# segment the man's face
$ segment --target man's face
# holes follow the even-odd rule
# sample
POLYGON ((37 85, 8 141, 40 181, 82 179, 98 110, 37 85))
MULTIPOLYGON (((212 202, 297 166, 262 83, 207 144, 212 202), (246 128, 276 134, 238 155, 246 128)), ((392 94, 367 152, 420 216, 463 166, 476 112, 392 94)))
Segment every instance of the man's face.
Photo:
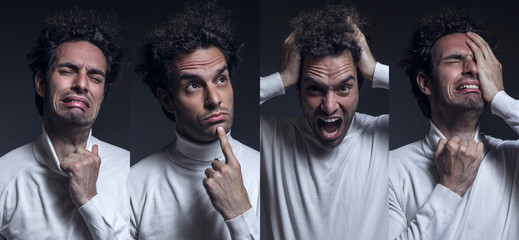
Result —
MULTIPOLYGON (((456 33, 444 36, 436 41, 434 46, 433 67, 433 72, 431 103, 435 105, 440 112, 449 111, 457 111, 476 110, 480 111, 484 109, 484 102, 479 88, 478 73, 478 69, 472 52, 466 42, 469 38, 463 33, 456 33)), ((438 114, 433 111, 430 114, 438 114)))
POLYGON ((340 56, 330 56, 317 60, 310 58, 304 60, 298 93, 300 98, 300 102, 306 118, 314 134, 319 140, 323 144, 328 147, 335 147, 342 141, 346 134, 352 121, 355 112, 357 108, 359 96, 356 67, 350 51, 344 51, 340 56))
POLYGON ((69 41, 61 44, 56 50, 56 54, 54 62, 50 66, 47 76, 47 84, 43 83, 42 75, 37 76, 37 90, 39 95, 44 98, 44 118, 47 121, 56 121, 59 123, 71 124, 81 126, 91 126, 96 118, 102 103, 104 96, 104 89, 107 63, 104 55, 99 48, 86 41, 69 41))
POLYGON ((233 90, 230 79, 227 63, 224 56, 218 48, 214 47, 210 47, 206 49, 199 49, 190 54, 180 56, 173 60, 173 78, 172 82, 174 115, 175 115, 177 131, 182 135, 197 142, 209 142, 217 139, 216 130, 217 126, 222 126, 227 133, 232 126, 233 120, 233 90))

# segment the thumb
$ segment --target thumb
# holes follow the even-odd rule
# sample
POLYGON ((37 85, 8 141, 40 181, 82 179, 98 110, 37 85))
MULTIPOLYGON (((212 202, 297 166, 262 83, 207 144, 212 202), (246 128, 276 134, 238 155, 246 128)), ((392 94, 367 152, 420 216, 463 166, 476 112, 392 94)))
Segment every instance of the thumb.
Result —
POLYGON ((99 156, 98 153, 98 145, 96 144, 92 146, 92 153, 93 153, 99 156))
POLYGON ((232 151, 232 149, 228 140, 227 137, 226 133, 223 127, 219 126, 217 128, 217 132, 220 143, 221 148, 226 160, 226 164, 235 164, 237 161, 232 151))
POLYGON ((447 141, 446 139, 440 139, 438 142, 437 147, 434 154, 436 160, 437 159, 438 159, 441 153, 442 153, 447 141))

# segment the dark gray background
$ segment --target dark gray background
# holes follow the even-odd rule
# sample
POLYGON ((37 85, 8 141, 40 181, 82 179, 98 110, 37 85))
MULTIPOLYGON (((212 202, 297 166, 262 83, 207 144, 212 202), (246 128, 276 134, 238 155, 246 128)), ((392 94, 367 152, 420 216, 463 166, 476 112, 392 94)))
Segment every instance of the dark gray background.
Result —
MULTIPOLYGON (((224 5, 234 10, 233 21, 236 28, 236 36, 244 45, 242 53, 242 61, 235 70, 231 80, 233 85, 234 91, 235 117, 232 132, 233 137, 253 148, 259 150, 259 111, 258 107, 259 91, 258 73, 259 69, 259 12, 257 8, 258 3, 248 3, 244 1, 229 1, 224 5)), ((131 158, 133 163, 154 152, 173 140, 175 125, 162 112, 159 101, 154 97, 150 89, 133 73, 129 78, 131 82, 130 118, 131 140, 131 158)), ((132 10, 136 13, 128 24, 132 27, 131 39, 134 39, 133 44, 130 48, 135 48, 142 42, 144 37, 142 33, 149 30, 150 25, 164 23, 168 16, 181 9, 182 4, 168 3, 169 6, 159 5, 150 5, 149 0, 135 5, 132 10)))
MULTIPOLYGON (((127 40, 126 62, 121 83, 107 96, 93 130, 95 136, 105 141, 132 150, 132 164, 173 140, 174 124, 162 114, 158 102, 134 72, 133 67, 137 57, 136 48, 141 44, 145 33, 152 25, 160 23, 181 8, 182 4, 176 1, 97 1, 48 1, 12 2, 4 3, 0 10, 0 23, 2 31, 0 64, 4 67, 0 73, 0 155, 35 139, 41 132, 41 121, 33 100, 34 92, 32 78, 25 56, 39 33, 44 18, 48 13, 61 9, 76 6, 88 8, 110 10, 118 13, 121 21, 126 26, 127 40)), ((408 1, 388 2, 382 1, 353 1, 369 22, 373 46, 372 51, 377 60, 390 66, 391 91, 371 89, 368 82, 362 87, 359 111, 375 115, 391 112, 390 149, 422 138, 428 129, 428 122, 422 115, 411 92, 409 83, 398 63, 403 48, 407 45, 418 18, 441 5, 478 8, 482 16, 489 16, 499 42, 498 58, 502 64, 506 91, 514 98, 519 98, 519 81, 513 71, 518 63, 516 57, 519 52, 519 20, 517 4, 504 1, 434 1, 408 1)), ((258 75, 265 76, 278 70, 281 59, 281 47, 283 41, 289 33, 288 20, 296 15, 301 10, 321 6, 324 1, 281 1, 270 0, 246 2, 230 1, 236 10, 234 18, 240 38, 245 44, 242 64, 238 67, 234 78, 236 118, 232 136, 252 147, 259 149, 258 94, 258 75)), ((270 100, 261 107, 262 112, 282 117, 293 117, 302 113, 294 89, 290 89, 288 95, 270 100)), ((482 131, 503 139, 516 139, 517 135, 499 117, 491 115, 488 110, 482 115, 481 125, 482 131)))
MULTIPOLYGON (((420 17, 441 6, 450 6, 460 8, 476 8, 482 16, 490 17, 491 25, 499 42, 498 57, 503 66, 503 73, 506 92, 514 98, 519 99, 519 80, 515 79, 514 69, 518 63, 516 57, 519 52, 519 18, 518 14, 519 6, 508 1, 399 1, 357 1, 346 1, 355 4, 360 12, 367 20, 369 24, 369 34, 372 40, 372 52, 378 61, 390 66, 390 91, 378 89, 372 89, 369 82, 365 82, 362 88, 358 111, 374 115, 390 112, 390 150, 422 138, 427 132, 429 128, 428 120, 423 116, 410 89, 409 79, 405 76, 403 71, 398 64, 403 50, 407 45, 420 17)), ((279 70, 282 53, 282 43, 290 32, 287 22, 302 10, 312 9, 323 5, 323 1, 300 1, 294 0, 284 1, 268 0, 261 2, 261 19, 260 34, 261 64, 260 75, 265 76, 279 70)), ((270 100, 261 106, 261 112, 283 118, 289 118, 302 114, 295 89, 288 89, 287 94, 270 100)), ((504 139, 517 139, 517 134, 500 118, 491 114, 487 108, 481 118, 481 131, 496 137, 504 139)), ((340 1, 325 1, 332 3, 340 1)))
MULTIPOLYGON (((309 10, 323 6, 323 1, 302 1, 292 0, 286 1, 268 0, 266 1, 261 1, 261 20, 260 33, 261 65, 260 72, 261 76, 266 76, 279 70, 282 57, 282 45, 284 40, 290 33, 289 21, 293 18, 297 16, 299 12, 309 10)), ((353 1, 357 6, 360 13, 367 18, 367 22, 370 23, 369 31, 366 35, 371 35, 372 41, 372 52, 378 61, 387 64, 391 58, 389 51, 385 51, 387 45, 384 40, 391 36, 387 30, 388 23, 387 19, 378 15, 383 12, 383 6, 372 8, 372 4, 367 1, 353 1)), ((300 107, 299 100, 294 87, 288 89, 285 95, 274 98, 264 103, 261 107, 261 112, 265 114, 272 115, 282 118, 289 118, 302 115, 302 111, 300 107)), ((371 82, 366 80, 363 84, 360 95, 358 110, 359 112, 368 113, 372 115, 378 115, 388 113, 388 90, 376 89, 371 88, 371 82)))
MULTIPOLYGON (((126 39, 125 64, 120 82, 108 96, 103 103, 100 114, 93 127, 93 135, 100 139, 131 151, 132 164, 164 146, 174 139, 175 124, 166 118, 162 112, 159 103, 133 70, 139 56, 138 50, 144 39, 145 34, 154 26, 164 22, 183 7, 184 1, 161 1, 38 1, 11 3, 4 4, 0 10, 0 24, 3 31, 0 41, 2 48, 0 60, 4 68, 0 73, 0 100, 2 111, 0 121, 0 156, 17 147, 34 140, 41 132, 41 120, 34 103, 34 90, 31 72, 27 65, 26 55, 40 31, 44 20, 48 14, 59 10, 77 6, 82 8, 95 9, 117 13, 122 24, 125 28, 126 39)), ((235 101, 235 119, 232 134, 235 138, 254 148, 259 149, 259 111, 258 107, 259 37, 259 3, 245 3, 241 1, 221 1, 221 5, 234 10, 233 21, 235 22, 237 37, 244 45, 241 64, 237 68, 232 79, 235 101)))
MULTIPOLYGON (((392 17, 387 18, 392 33, 386 40, 388 45, 385 51, 390 51, 392 56, 389 63, 391 67, 390 74, 391 83, 390 104, 390 150, 425 137, 429 129, 429 122, 422 114, 411 91, 409 78, 404 75, 404 71, 397 65, 403 49, 409 44, 409 40, 416 27, 419 17, 426 14, 441 5, 462 8, 472 8, 477 9, 481 16, 490 18, 489 24, 492 28, 499 43, 497 58, 502 62, 505 91, 515 99, 519 99, 519 80, 514 72, 519 66, 517 59, 519 52, 519 20, 517 3, 510 3, 513 1, 433 1, 401 1, 387 7, 390 11, 392 17)), ((499 117, 491 114, 488 107, 480 119, 481 131, 496 137, 504 139, 518 139, 517 134, 499 117)))
MULTIPOLYGON (((46 15, 55 11, 74 6, 86 7, 96 9, 121 9, 123 5, 119 2, 108 2, 101 5, 101 1, 94 5, 80 1, 30 1, 26 2, 18 1, 9 1, 0 7, 0 23, 2 31, 0 42, 1 49, 0 62, 3 69, 0 73, 0 102, 1 106, 0 129, 0 156, 15 148, 34 140, 41 132, 42 121, 34 102, 34 88, 32 75, 25 56, 29 51, 40 32, 46 15)), ((130 145, 129 120, 129 96, 128 92, 129 88, 128 73, 124 70, 122 79, 104 101, 98 118, 93 127, 93 135, 105 141, 128 149, 130 145)))

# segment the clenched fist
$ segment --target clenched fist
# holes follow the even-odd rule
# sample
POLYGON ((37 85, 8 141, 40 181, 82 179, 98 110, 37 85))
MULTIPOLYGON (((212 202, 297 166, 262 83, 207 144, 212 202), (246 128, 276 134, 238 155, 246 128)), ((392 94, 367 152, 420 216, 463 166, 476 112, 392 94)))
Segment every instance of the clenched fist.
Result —
POLYGON ((97 194, 96 185, 97 180, 101 163, 101 159, 98 154, 98 146, 94 145, 91 152, 85 149, 79 148, 76 153, 71 153, 66 157, 63 160, 60 164, 61 168, 69 173, 70 178, 69 185, 71 195, 73 203, 78 207, 82 206, 97 194))
POLYGON ((440 176, 440 183, 460 196, 462 196, 473 183, 477 175, 482 158, 484 146, 481 142, 477 143, 473 140, 468 141, 459 139, 459 137, 455 136, 448 140, 444 139, 440 139, 435 153, 435 159, 440 176))

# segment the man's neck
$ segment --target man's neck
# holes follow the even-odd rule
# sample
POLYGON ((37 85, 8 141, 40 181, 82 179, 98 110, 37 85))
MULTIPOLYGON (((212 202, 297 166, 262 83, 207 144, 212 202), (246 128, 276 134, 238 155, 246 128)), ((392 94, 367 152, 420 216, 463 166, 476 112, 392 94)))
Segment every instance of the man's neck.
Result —
POLYGON ((476 128, 479 120, 479 115, 482 113, 468 112, 463 112, 461 113, 448 113, 450 114, 440 113, 434 114, 431 116, 431 120, 440 131, 447 140, 457 135, 461 140, 473 140, 476 132, 476 128))
POLYGON ((60 162, 71 153, 76 153, 79 148, 86 148, 86 145, 88 138, 91 126, 79 126, 67 124, 57 123, 51 123, 51 121, 44 121, 44 126, 47 133, 51 141, 57 156, 60 162))

